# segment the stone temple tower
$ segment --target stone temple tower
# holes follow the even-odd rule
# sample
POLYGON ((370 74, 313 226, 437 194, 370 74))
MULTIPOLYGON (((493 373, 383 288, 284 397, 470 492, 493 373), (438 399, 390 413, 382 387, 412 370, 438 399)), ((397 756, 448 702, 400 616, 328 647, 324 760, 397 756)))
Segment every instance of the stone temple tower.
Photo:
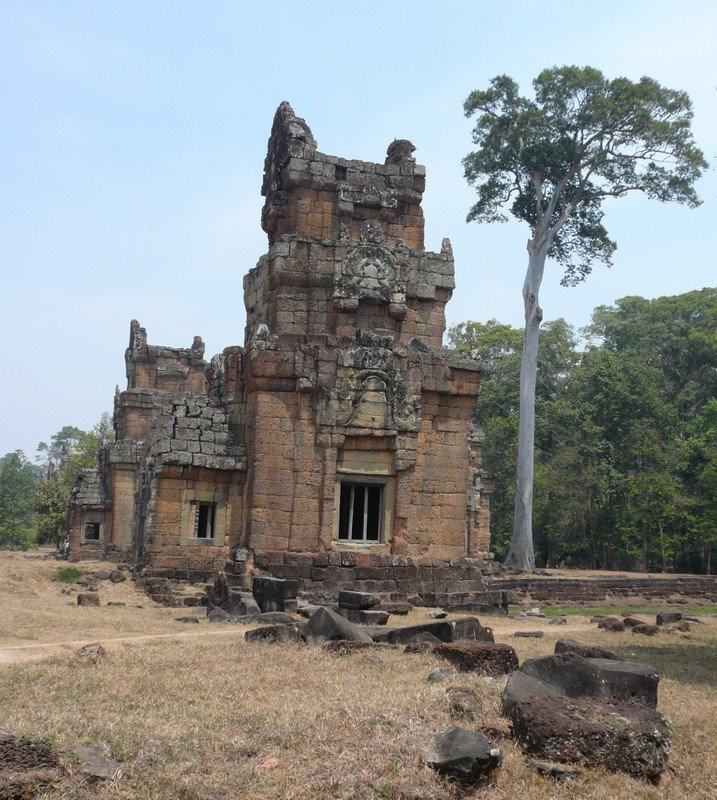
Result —
POLYGON ((444 348, 445 306, 454 289, 454 263, 449 241, 444 239, 440 252, 425 251, 422 205, 426 169, 415 162, 411 141, 394 140, 383 163, 368 163, 321 154, 308 125, 283 102, 275 114, 264 168, 262 226, 269 238, 269 250, 244 278, 246 325, 244 347, 229 347, 206 363, 199 338, 188 351, 147 345, 145 330, 134 322, 127 354, 128 389, 117 396, 115 419, 118 441, 108 446, 99 469, 79 482, 74 501, 71 552, 78 557, 99 549, 144 563, 148 571, 160 576, 208 575, 224 568, 239 583, 257 570, 295 579, 308 588, 350 586, 387 591, 404 589, 426 594, 473 589, 489 556, 488 482, 481 468, 480 437, 470 421, 479 391, 480 363, 444 348), (122 519, 112 493, 114 465, 123 469, 122 519), (84 535, 87 520, 103 527, 89 529, 93 540, 84 535))

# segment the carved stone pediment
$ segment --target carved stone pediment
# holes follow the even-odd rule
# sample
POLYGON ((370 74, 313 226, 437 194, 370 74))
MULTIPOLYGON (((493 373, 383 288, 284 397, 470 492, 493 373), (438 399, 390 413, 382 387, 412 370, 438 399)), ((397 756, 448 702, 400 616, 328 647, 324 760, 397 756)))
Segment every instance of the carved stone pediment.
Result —
POLYGON ((334 301, 345 311, 356 310, 360 301, 390 304, 392 314, 398 315, 405 312, 406 292, 406 282, 400 278, 400 268, 394 255, 382 244, 375 242, 363 242, 350 250, 342 261, 337 263, 334 281, 334 301))
POLYGON ((348 428, 408 432, 417 430, 420 425, 421 404, 419 395, 412 393, 392 351, 388 347, 360 345, 341 352, 337 373, 336 388, 324 390, 317 409, 318 424, 348 428))

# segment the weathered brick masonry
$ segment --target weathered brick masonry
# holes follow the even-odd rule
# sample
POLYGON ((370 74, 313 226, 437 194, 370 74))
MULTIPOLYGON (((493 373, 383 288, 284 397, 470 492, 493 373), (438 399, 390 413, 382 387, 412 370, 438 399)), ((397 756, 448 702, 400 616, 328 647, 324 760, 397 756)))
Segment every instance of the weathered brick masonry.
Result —
POLYGON ((85 471, 78 483, 70 510, 71 558, 104 555, 143 564, 150 575, 204 578, 226 568, 238 584, 258 570, 297 579, 309 591, 351 585, 388 592, 420 592, 427 597, 451 591, 470 593, 482 590, 481 570, 489 560, 488 480, 482 469, 480 432, 472 428, 471 417, 479 390, 479 361, 443 349, 445 306, 454 288, 454 262, 448 239, 437 253, 425 250, 422 201, 426 169, 416 163, 410 141, 394 140, 383 164, 348 160, 319 153, 309 127, 283 102, 275 115, 264 170, 262 223, 270 248, 243 280, 247 320, 243 347, 229 347, 206 363, 200 337, 187 349, 152 346, 139 322, 132 322, 126 358, 128 385, 115 399, 116 442, 103 449, 98 470, 85 471))

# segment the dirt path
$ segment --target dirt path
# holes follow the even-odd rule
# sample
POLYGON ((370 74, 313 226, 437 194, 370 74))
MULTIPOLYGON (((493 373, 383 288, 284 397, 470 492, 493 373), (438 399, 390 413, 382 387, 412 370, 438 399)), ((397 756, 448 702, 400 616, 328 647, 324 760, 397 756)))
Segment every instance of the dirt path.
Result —
POLYGON ((189 639, 221 635, 238 637, 243 642, 244 626, 213 630, 207 630, 187 631, 163 634, 149 634, 112 637, 101 637, 93 639, 84 639, 16 645, 0 647, 0 666, 9 665, 52 657, 73 651, 91 642, 99 642, 109 651, 118 649, 120 645, 131 643, 141 643, 159 640, 172 640, 189 639))

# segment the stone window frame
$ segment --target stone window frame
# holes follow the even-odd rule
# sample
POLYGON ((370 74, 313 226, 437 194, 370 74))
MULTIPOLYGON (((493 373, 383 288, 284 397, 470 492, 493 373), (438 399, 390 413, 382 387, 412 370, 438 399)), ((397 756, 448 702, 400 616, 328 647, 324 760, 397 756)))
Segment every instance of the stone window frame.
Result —
POLYGON ((339 550, 360 551, 376 553, 389 553, 393 536, 396 494, 396 479, 393 469, 393 451, 344 450, 336 472, 334 503, 333 547, 339 550), (379 484, 384 487, 382 503, 381 538, 379 542, 339 539, 341 482, 359 484, 379 484), (381 459, 385 465, 379 471, 374 464, 381 459), (374 469, 363 471, 364 465, 368 468, 368 462, 373 462, 374 469))
POLYGON ((104 541, 104 519, 100 519, 96 514, 91 513, 82 516, 81 525, 81 543, 84 545, 102 545, 104 541), (99 533, 98 538, 87 538, 85 534, 87 524, 99 524, 99 533))
POLYGON ((181 501, 182 505, 180 529, 180 546, 219 547, 224 546, 228 524, 228 493, 219 491, 208 491, 189 489, 184 489, 181 493, 181 501), (210 538, 196 537, 196 514, 200 503, 215 504, 214 527, 214 536, 210 538))

